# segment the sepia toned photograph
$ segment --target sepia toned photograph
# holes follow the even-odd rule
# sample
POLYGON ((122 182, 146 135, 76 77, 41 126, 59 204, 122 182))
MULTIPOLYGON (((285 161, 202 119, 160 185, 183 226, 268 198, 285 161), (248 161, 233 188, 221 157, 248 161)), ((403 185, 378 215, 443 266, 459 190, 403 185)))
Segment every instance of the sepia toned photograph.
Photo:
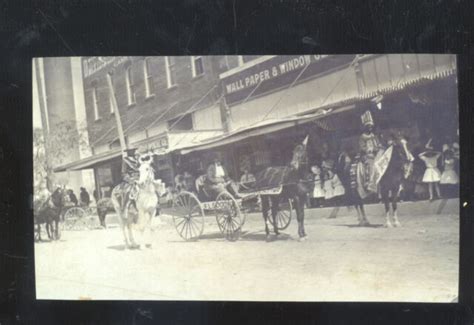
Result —
POLYGON ((456 54, 313 54, 309 55, 271 55, 72 57, 33 58, 32 68, 35 284, 37 299, 84 300, 134 300, 416 302, 456 302, 458 297, 459 261, 459 190, 460 176, 459 115, 456 54))

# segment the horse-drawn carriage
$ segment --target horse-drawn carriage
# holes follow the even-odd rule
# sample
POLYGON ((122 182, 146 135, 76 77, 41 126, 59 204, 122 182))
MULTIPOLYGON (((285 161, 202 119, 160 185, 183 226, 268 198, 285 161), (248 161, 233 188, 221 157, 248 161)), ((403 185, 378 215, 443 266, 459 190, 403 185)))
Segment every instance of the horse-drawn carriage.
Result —
MULTIPOLYGON (((204 189, 204 187, 196 186, 196 191, 182 191, 178 193, 174 200, 172 207, 165 212, 172 215, 175 227, 179 235, 187 241, 196 240, 202 235, 204 228, 204 219, 206 215, 214 215, 220 231, 226 239, 232 241, 238 239, 240 235, 248 213, 253 210, 260 196, 265 195, 280 195, 283 187, 279 186, 272 188, 256 190, 250 189, 238 192, 232 189, 236 185, 229 182, 225 190, 219 192, 213 195, 204 189)), ((277 229, 282 230, 286 229, 290 223, 292 215, 292 207, 291 200, 287 200, 280 203, 275 220, 277 229)), ((269 218, 270 222, 273 224, 272 218, 269 218)))

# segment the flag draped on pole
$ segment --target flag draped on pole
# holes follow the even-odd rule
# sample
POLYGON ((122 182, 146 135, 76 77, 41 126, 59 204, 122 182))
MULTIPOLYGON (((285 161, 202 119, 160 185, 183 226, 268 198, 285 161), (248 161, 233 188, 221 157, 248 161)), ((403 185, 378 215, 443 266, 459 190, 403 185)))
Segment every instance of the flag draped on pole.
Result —
POLYGON ((380 180, 386 171, 390 162, 393 150, 393 146, 391 146, 388 148, 375 160, 374 165, 376 174, 375 177, 375 184, 378 184, 380 180))

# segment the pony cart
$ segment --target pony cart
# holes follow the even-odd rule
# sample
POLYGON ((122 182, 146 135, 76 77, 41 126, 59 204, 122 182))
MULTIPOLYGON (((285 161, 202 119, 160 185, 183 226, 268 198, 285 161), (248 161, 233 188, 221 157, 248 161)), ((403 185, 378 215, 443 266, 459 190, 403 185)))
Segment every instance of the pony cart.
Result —
MULTIPOLYGON (((184 240, 189 241, 196 240, 202 235, 204 228, 204 217, 214 215, 219 229, 222 235, 229 241, 234 241, 238 239, 240 235, 248 213, 254 208, 262 195, 280 195, 283 186, 279 186, 272 188, 255 190, 249 189, 238 193, 238 196, 234 195, 228 190, 229 185, 226 190, 220 192, 214 197, 203 191, 182 191, 177 194, 168 213, 172 215, 175 227, 178 233, 184 240)), ((290 223, 292 215, 292 207, 291 200, 285 200, 279 204, 278 212, 275 219, 276 227, 280 230, 286 229, 290 223)), ((270 219, 273 226, 272 218, 268 218, 270 219)))

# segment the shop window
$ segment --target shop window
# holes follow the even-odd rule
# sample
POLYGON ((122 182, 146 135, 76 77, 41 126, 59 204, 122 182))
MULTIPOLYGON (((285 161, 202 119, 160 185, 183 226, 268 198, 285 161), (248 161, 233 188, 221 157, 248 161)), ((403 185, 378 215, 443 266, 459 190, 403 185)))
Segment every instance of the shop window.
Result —
POLYGON ((201 56, 193 56, 191 57, 192 69, 192 73, 193 77, 196 77, 201 75, 204 74, 203 59, 201 56))
POLYGON ((168 124, 169 130, 180 130, 184 131, 185 130, 192 130, 193 128, 193 124, 192 115, 190 114, 186 114, 186 115, 178 117, 168 121, 168 124))
POLYGON ((148 58, 149 59, 145 59, 143 63, 144 69, 145 92, 145 94, 147 98, 152 96, 153 94, 154 96, 154 82, 153 78, 151 74, 150 63, 150 59, 148 58))
POLYGON ((166 56, 165 59, 165 63, 167 82, 167 87, 170 88, 176 85, 175 76, 175 59, 174 57, 166 56))
POLYGON ((133 82, 132 71, 131 66, 129 66, 126 71, 126 79, 127 93, 128 105, 132 105, 136 103, 135 91, 135 87, 133 82))

